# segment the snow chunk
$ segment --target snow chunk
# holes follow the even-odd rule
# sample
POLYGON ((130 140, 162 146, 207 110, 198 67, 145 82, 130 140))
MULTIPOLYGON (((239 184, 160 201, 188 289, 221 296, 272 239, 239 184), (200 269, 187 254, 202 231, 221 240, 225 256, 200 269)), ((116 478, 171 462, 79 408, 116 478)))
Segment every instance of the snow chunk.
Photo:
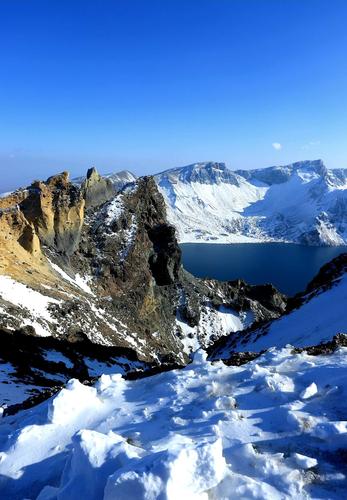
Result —
MULTIPOLYGON (((59 498, 80 498, 103 499, 104 488, 109 476, 116 470, 126 465, 132 459, 140 457, 141 450, 129 444, 119 435, 111 431, 106 435, 102 433, 87 429, 83 429, 77 433, 73 440, 73 450, 72 457, 69 468, 65 472, 63 476, 59 498)), ((55 496, 58 491, 54 491, 55 496)))
POLYGON ((97 392, 95 388, 86 386, 82 384, 76 379, 72 379, 67 384, 66 388, 62 389, 58 395, 53 400, 49 409, 48 416, 49 421, 53 424, 63 425, 69 423, 73 419, 78 418, 79 415, 94 408, 94 412, 100 407, 101 403, 97 396, 97 392))
POLYGON ((3 498, 36 498, 43 500, 61 498, 116 499, 219 499, 240 498, 277 499, 344 498, 347 484, 343 460, 339 460, 338 450, 347 447, 347 421, 339 420, 346 412, 347 381, 346 372, 347 364, 346 349, 341 349, 328 356, 311 356, 304 353, 296 354, 290 348, 266 352, 256 360, 239 367, 209 362, 201 351, 196 354, 194 363, 184 368, 133 381, 125 380, 117 373, 102 376, 94 387, 88 387, 73 380, 56 397, 37 406, 1 420, 2 451, 0 458, 1 494, 3 498), (300 399, 301 389, 310 386, 313 379, 317 382, 321 397, 300 399), (319 468, 309 471, 318 464, 319 468))
POLYGON ((317 385, 313 382, 301 392, 300 397, 303 399, 308 399, 312 397, 317 394, 318 390, 317 385))
POLYGON ((212 443, 207 443, 196 446, 191 443, 171 448, 167 450, 142 459, 126 470, 120 470, 110 477, 105 489, 105 500, 117 499, 140 498, 153 499, 162 497, 171 500, 182 498, 196 499, 201 498, 201 494, 218 484, 224 476, 226 465, 222 452, 222 444, 220 439, 212 443))
POLYGON ((304 455, 298 453, 294 453, 293 456, 292 456, 295 462, 300 468, 305 469, 311 468, 317 466, 318 462, 315 458, 311 458, 304 455))

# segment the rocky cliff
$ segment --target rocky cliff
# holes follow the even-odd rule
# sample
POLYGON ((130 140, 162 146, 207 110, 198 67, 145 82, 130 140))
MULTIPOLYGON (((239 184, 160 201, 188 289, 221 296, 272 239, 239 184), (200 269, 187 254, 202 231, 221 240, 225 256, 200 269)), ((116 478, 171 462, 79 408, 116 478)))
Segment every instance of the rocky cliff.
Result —
POLYGON ((0 266, 0 325, 10 331, 25 329, 28 334, 54 337, 72 342, 84 337, 95 343, 135 350, 140 360, 152 363, 186 363, 190 352, 200 346, 206 346, 221 336, 246 327, 252 323, 278 317, 286 309, 286 298, 270 286, 250 286, 241 281, 222 283, 212 280, 198 280, 185 271, 181 264, 181 252, 177 243, 175 229, 167 223, 165 202, 152 177, 141 178, 115 194, 113 188, 92 168, 81 186, 71 183, 66 172, 49 178, 46 182, 36 181, 30 186, 0 200, 0 242, 2 250, 0 266))

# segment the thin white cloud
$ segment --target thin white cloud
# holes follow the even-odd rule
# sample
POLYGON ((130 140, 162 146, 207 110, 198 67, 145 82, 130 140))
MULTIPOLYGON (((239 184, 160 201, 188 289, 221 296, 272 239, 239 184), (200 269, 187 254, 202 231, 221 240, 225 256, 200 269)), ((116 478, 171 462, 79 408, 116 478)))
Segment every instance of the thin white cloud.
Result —
POLYGON ((309 150, 315 148, 315 147, 320 145, 322 143, 318 140, 313 140, 315 141, 311 141, 306 144, 305 144, 300 148, 304 150, 309 150))
POLYGON ((272 142, 272 146, 275 150, 279 150, 278 151, 282 149, 282 144, 278 142, 274 142, 273 144, 272 142))

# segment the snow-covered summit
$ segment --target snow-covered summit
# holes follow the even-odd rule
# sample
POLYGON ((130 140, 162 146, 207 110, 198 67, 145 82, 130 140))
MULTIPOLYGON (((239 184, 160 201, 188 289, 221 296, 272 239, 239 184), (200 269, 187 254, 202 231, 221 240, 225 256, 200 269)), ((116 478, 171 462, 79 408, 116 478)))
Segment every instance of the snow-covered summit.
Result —
POLYGON ((301 161, 285 166, 273 166, 264 168, 249 170, 236 170, 235 173, 250 181, 259 181, 269 185, 277 184, 281 184, 288 181, 292 175, 297 175, 309 180, 322 176, 323 177, 327 175, 328 171, 322 160, 307 161, 301 161))
POLYGON ((202 184, 225 183, 230 183, 232 184, 237 183, 237 178, 234 173, 226 167, 225 163, 211 162, 201 162, 178 168, 171 169, 158 174, 156 176, 158 183, 165 183, 165 179, 171 182, 182 182, 186 184, 197 182, 202 184))
POLYGON ((130 183, 136 182, 137 176, 131 172, 127 170, 122 170, 122 171, 114 173, 110 173, 103 175, 103 177, 108 178, 112 183, 116 189, 117 190, 121 189, 124 186, 130 183))
POLYGON ((277 241, 292 242, 313 245, 342 245, 347 243, 347 169, 328 170, 321 160, 297 162, 289 165, 252 170, 230 170, 222 163, 199 163, 165 171, 155 176, 158 186, 166 201, 169 221, 177 227, 181 242, 227 242, 231 243, 277 241))

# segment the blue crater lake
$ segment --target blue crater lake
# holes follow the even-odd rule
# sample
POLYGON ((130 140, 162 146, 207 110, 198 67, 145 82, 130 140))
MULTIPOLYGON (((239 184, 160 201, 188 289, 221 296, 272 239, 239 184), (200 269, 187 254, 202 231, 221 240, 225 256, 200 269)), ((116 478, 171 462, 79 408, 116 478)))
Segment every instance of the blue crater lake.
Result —
POLYGON ((291 244, 277 243, 251 244, 232 244, 186 243, 181 245, 183 264, 186 270, 197 277, 207 277, 222 280, 232 280, 240 278, 251 284, 258 284, 271 283, 284 293, 288 295, 292 295, 305 289, 307 284, 317 273, 321 266, 340 254, 347 251, 347 246, 331 247, 314 247, 291 244))

